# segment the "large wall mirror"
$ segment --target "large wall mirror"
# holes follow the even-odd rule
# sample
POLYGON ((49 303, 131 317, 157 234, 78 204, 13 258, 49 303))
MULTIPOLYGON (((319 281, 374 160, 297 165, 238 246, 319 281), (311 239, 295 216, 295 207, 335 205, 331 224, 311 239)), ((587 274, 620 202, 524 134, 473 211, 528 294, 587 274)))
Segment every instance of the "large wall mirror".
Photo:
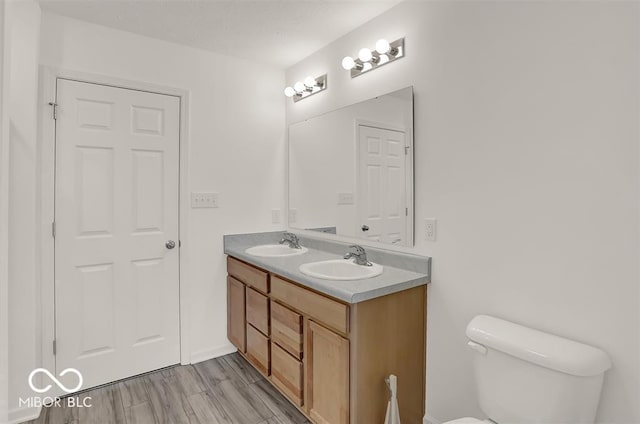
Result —
POLYGON ((413 204, 413 88, 409 87, 349 106, 289 126, 289 227, 317 231, 402 246, 412 246, 414 233, 413 204))

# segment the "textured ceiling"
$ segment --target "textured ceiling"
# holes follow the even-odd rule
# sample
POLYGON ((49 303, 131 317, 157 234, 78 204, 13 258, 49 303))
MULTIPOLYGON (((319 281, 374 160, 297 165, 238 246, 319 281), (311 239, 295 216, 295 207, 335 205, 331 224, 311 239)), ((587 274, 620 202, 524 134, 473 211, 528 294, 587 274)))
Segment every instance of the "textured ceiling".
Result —
POLYGON ((258 1, 228 0, 39 0, 43 10, 62 15, 102 25, 228 55, 238 56, 281 67, 288 67, 395 5, 402 0, 381 0, 377 1, 355 0, 346 1, 320 0, 262 0, 258 1))

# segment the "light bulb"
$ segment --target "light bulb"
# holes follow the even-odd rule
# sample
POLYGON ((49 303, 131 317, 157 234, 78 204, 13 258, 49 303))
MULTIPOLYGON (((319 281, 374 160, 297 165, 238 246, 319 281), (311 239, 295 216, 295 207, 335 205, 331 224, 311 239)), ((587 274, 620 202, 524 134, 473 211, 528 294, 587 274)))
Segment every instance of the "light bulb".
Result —
POLYGON ((389 56, 385 54, 381 54, 379 57, 379 60, 378 65, 381 65, 388 62, 389 60, 389 56))
POLYGON ((355 62, 353 58, 349 56, 345 57, 344 57, 342 61, 342 67, 346 70, 350 70, 355 66, 355 62))
POLYGON ((358 54, 358 58, 363 62, 368 62, 373 58, 371 50, 367 48, 361 48, 358 54))
POLYGON ((376 42, 376 51, 381 54, 384 54, 390 51, 390 46, 389 42, 385 39, 381 39, 376 42))
POLYGON ((317 83, 316 79, 311 76, 307 76, 304 81, 304 85, 309 88, 315 87, 317 84, 317 83))
POLYGON ((294 84, 294 89, 297 93, 301 93, 305 91, 306 89, 304 83, 303 83, 299 81, 294 84))
POLYGON ((366 62, 364 63, 363 64, 363 68, 362 66, 361 72, 365 72, 371 70, 372 68, 373 67, 371 63, 367 62, 366 62))
POLYGON ((286 97, 291 97, 296 94, 296 92, 294 88, 289 86, 284 89, 284 93, 286 97))

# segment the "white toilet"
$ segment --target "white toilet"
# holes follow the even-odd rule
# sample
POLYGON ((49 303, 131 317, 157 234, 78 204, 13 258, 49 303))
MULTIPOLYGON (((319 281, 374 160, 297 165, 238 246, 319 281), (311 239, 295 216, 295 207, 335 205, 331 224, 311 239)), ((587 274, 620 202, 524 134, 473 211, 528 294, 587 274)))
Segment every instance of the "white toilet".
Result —
POLYGON ((600 349, 492 317, 481 315, 475 317, 468 325, 466 333, 470 340, 467 345, 475 351, 474 364, 479 403, 488 420, 467 417, 451 421, 444 424, 478 424, 482 423, 517 424, 573 424, 593 423, 596 416, 604 374, 612 366, 609 356, 600 349))

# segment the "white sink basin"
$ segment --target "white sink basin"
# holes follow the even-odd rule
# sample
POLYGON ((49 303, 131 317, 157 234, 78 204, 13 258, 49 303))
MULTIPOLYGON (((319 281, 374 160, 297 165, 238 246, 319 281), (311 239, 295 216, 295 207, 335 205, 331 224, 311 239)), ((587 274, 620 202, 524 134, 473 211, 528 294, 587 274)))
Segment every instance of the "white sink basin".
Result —
POLYGON ((308 263, 304 264, 299 267, 300 272, 308 276, 323 279, 344 281, 349 280, 357 280, 370 278, 378 276, 383 273, 383 266, 375 263, 371 266, 356 265, 353 259, 337 259, 308 263))
POLYGON ((260 257, 282 257, 300 255, 305 253, 309 250, 305 247, 302 247, 299 249, 292 248, 287 245, 281 244, 271 244, 267 245, 260 245, 249 248, 245 250, 247 254, 260 257))

